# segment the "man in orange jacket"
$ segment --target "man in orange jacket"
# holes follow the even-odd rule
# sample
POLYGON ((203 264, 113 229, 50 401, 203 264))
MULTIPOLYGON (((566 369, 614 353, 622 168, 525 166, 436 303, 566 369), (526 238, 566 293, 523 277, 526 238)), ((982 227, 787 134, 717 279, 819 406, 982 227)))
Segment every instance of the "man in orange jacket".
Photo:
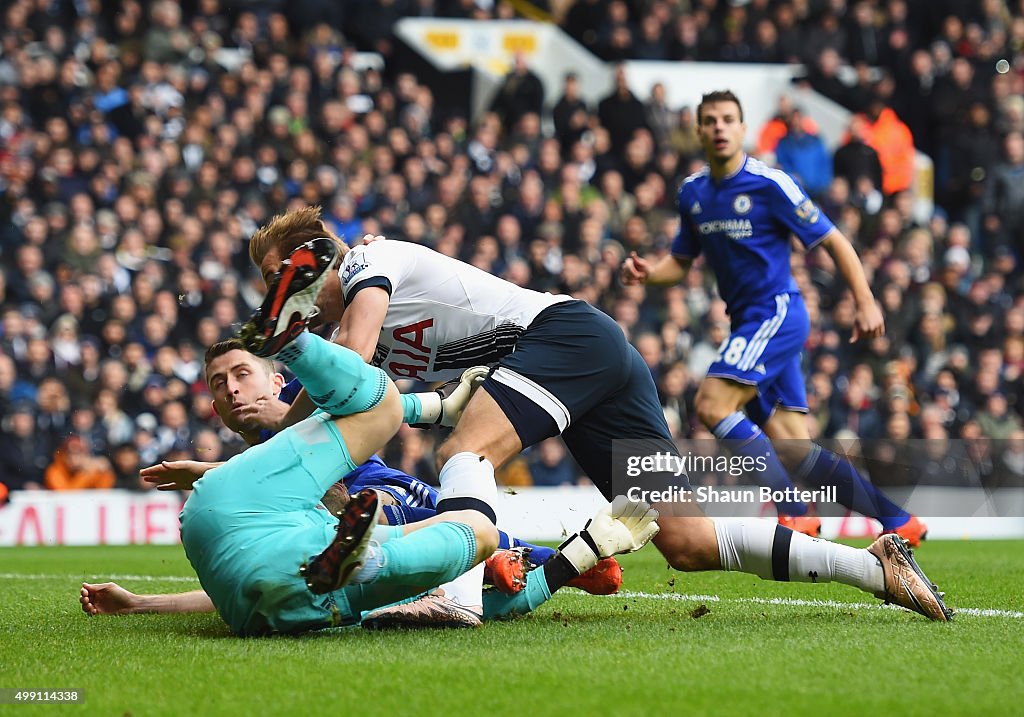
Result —
POLYGON ((55 452, 53 461, 45 472, 45 482, 48 489, 57 490, 108 489, 114 487, 115 475, 109 462, 105 457, 91 456, 82 438, 78 436, 69 436, 55 452))
POLYGON ((907 189, 911 186, 913 180, 915 153, 912 134, 906 124, 901 121, 894 111, 877 98, 870 103, 866 118, 867 124, 864 141, 878 153, 883 173, 883 193, 888 196, 907 189))

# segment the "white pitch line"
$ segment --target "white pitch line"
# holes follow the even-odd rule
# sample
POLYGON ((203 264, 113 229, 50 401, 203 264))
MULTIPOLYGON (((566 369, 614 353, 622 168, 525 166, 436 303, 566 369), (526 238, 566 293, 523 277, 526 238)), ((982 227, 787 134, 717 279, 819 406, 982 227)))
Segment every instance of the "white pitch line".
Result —
MULTIPOLYGON (((198 583, 198 578, 194 576, 161 576, 116 574, 118 575, 104 575, 89 582, 105 582, 113 580, 122 581, 198 583)), ((65 574, 34 574, 0 573, 0 580, 81 580, 81 576, 65 574)))
MULTIPOLYGON (((903 609, 896 606, 879 603, 853 603, 830 600, 813 600, 789 598, 724 598, 714 595, 633 592, 627 591, 608 596, 613 598, 662 600, 692 602, 729 602, 753 604, 810 607, 825 607, 839 609, 903 609)), ((967 615, 979 617, 994 617, 1014 619, 1024 619, 1024 612, 982 608, 969 608, 952 606, 957 615, 967 615)))
MULTIPOLYGON (((790 598, 725 598, 715 595, 668 593, 654 593, 625 591, 604 597, 624 599, 644 599, 689 602, 724 602, 805 607, 824 607, 838 609, 901 609, 896 606, 879 603, 854 603, 831 600, 813 600, 790 598)), ((95 578, 96 582, 112 580, 123 581, 186 583, 198 583, 198 578, 194 576, 164 576, 116 574, 95 578)), ((954 607, 955 613, 959 615, 1016 619, 1024 619, 1024 612, 985 608, 976 608, 954 607)), ((0 573, 0 580, 81 580, 79 575, 0 573)))

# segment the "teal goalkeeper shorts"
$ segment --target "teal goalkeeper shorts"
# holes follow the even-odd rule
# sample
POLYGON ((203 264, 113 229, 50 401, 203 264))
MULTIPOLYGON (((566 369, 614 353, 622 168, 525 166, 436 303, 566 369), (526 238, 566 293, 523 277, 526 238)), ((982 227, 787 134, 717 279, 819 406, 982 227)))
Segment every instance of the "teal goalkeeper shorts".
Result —
POLYGON ((319 553, 334 539, 337 520, 319 502, 332 484, 355 468, 334 421, 325 414, 317 414, 236 456, 198 481, 180 516, 183 545, 204 589, 233 633, 249 636, 275 632, 292 633, 358 623, 361 612, 392 603, 453 579, 472 566, 476 550, 472 529, 459 523, 438 523, 404 538, 394 537, 380 547, 393 574, 386 583, 354 585, 320 596, 310 592, 298 572, 300 565, 319 553))
POLYGON ((230 459, 198 480, 180 515, 182 543, 202 585, 233 632, 248 635, 277 631, 292 632, 354 621, 343 597, 336 593, 314 597, 298 574, 300 565, 323 550, 334 537, 337 521, 319 502, 330 486, 355 467, 333 420, 321 412, 230 459))

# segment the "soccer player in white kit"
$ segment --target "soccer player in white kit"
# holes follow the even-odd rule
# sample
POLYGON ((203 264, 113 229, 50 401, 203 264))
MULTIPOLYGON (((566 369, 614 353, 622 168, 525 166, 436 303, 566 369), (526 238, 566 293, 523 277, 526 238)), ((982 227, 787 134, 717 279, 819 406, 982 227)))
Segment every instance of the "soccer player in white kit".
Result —
MULTIPOLYGON (((653 449, 675 452, 651 373, 613 320, 590 305, 567 296, 543 294, 525 289, 420 245, 380 240, 350 249, 323 224, 318 207, 311 207, 280 215, 256 232, 250 242, 250 256, 267 280, 280 268, 282 259, 303 242, 324 236, 335 240, 344 256, 337 276, 326 283, 317 300, 322 321, 340 321, 336 342, 353 350, 392 377, 435 381, 453 378, 470 365, 497 364, 470 401, 453 432, 436 453, 441 485, 438 512, 471 508, 493 516, 494 491, 474 490, 474 486, 493 486, 493 470, 527 447, 559 433, 587 475, 609 500, 615 495, 613 441, 631 438, 653 449)), ((949 612, 898 537, 885 535, 865 550, 810 538, 760 520, 712 520, 703 515, 695 501, 659 506, 661 531, 653 542, 676 570, 737 570, 780 581, 844 582, 937 620, 948 620, 949 612)), ((426 599, 432 606, 415 612, 415 619, 429 622, 432 610, 449 623, 452 610, 479 614, 480 579, 471 570, 459 587, 464 593, 426 599)), ((296 421, 313 408, 308 398, 299 398, 285 421, 296 421)), ((685 477, 674 479, 677 488, 690 489, 685 477)))

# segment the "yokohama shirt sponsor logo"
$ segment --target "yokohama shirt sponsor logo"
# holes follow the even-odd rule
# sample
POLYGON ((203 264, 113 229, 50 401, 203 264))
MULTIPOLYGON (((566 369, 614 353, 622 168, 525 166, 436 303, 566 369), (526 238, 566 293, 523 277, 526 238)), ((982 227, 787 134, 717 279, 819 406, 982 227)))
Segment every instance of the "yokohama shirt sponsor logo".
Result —
POLYGON ((702 235, 707 235, 717 233, 724 233, 731 239, 738 240, 748 238, 752 236, 752 225, 750 219, 727 219, 723 220, 714 220, 698 223, 698 229, 702 235))

